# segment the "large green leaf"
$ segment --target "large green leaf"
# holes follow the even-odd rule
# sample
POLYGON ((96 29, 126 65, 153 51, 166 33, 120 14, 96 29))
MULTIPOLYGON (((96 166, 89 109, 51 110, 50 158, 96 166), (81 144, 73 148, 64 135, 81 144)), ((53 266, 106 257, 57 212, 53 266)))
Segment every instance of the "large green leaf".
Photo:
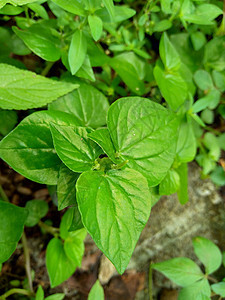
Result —
POLYGON ((70 69, 73 76, 78 70, 79 70, 83 63, 84 62, 87 50, 87 44, 86 39, 83 32, 79 29, 78 28, 74 34, 73 34, 71 42, 69 49, 68 57, 70 69))
POLYGON ((76 124, 76 120, 75 117, 63 112, 55 111, 41 111, 30 115, 26 118, 8 135, 0 142, 0 157, 4 160, 16 171, 31 180, 44 184, 54 185, 57 184, 59 167, 60 169, 61 162, 54 150, 52 138, 50 130, 50 123, 53 123, 63 125, 76 124))
POLYGON ((166 261, 154 264, 153 263, 153 268, 156 270, 160 271, 162 273, 171 280, 177 284, 183 287, 186 287, 203 278, 204 276, 197 264, 190 259, 189 258, 181 257, 177 257, 179 258, 174 258, 166 261))
POLYGON ((94 164, 95 159, 102 153, 101 148, 86 136, 93 130, 89 128, 70 126, 58 126, 52 123, 51 130, 52 134, 55 148, 58 155, 68 168, 75 172, 85 172, 83 171, 91 170, 94 164))
POLYGON ((47 61, 58 61, 61 55, 60 48, 60 40, 53 35, 51 29, 41 24, 34 24, 26 30, 21 30, 16 27, 12 27, 13 30, 19 38, 21 38, 28 48, 32 50, 35 54, 39 56, 43 59, 47 61))
POLYGON ((95 128, 97 128, 106 124, 106 119, 107 113, 109 106, 108 101, 104 95, 104 94, 99 91, 95 88, 90 85, 84 83, 80 83, 80 87, 71 93, 68 94, 51 103, 49 106, 49 110, 58 110, 66 112, 75 115, 78 120, 80 120, 80 125, 95 128))
POLYGON ((147 180, 139 173, 129 168, 124 170, 111 170, 106 173, 99 171, 89 171, 82 174, 77 181, 77 198, 79 209, 81 213, 83 223, 94 240, 97 245, 112 262, 115 266, 120 274, 124 272, 128 264, 133 251, 143 228, 148 220, 151 208, 151 195, 149 191, 147 180))
POLYGON ((76 190, 75 185, 78 178, 80 174, 76 173, 75 173, 69 169, 63 164, 62 164, 59 171, 59 177, 57 185, 57 190, 58 206, 58 210, 61 210, 71 205, 75 205, 76 203, 76 190))
POLYGON ((69 258, 67 256, 64 249, 63 242, 57 238, 53 238, 49 243, 47 248, 46 255, 46 263, 48 274, 49 274, 51 287, 54 287, 60 284, 64 281, 66 280, 74 273, 77 266, 76 263, 69 258))
POLYGON ((65 10, 69 12, 74 14, 83 16, 85 15, 85 11, 80 1, 74 0, 52 0, 53 2, 65 10))
POLYGON ((70 92, 78 87, 78 85, 66 82, 61 82, 46 78, 29 71, 19 69, 13 66, 5 64, 0 64, 0 107, 4 109, 15 109, 20 110, 41 107, 55 100, 59 97, 64 95, 70 92))
POLYGON ((104 300, 104 291, 98 280, 97 280, 93 286, 92 287, 90 292, 88 296, 88 300, 104 300))
POLYGON ((177 129, 178 123, 175 115, 160 105, 153 102, 147 99, 138 97, 128 97, 117 100, 110 108, 108 114, 108 127, 116 152, 116 156, 128 161, 127 165, 131 168, 136 170, 143 174, 148 180, 150 186, 156 186, 165 176, 172 164, 175 156, 175 152, 177 136, 177 129), (171 138, 165 138, 166 136, 171 138))
POLYGON ((211 293, 210 286, 207 279, 205 278, 202 279, 182 289, 181 290, 178 297, 178 300, 191 300, 189 299, 198 300, 208 300, 212 299, 210 297, 211 293))
POLYGON ((6 4, 8 3, 16 6, 19 5, 23 5, 37 1, 38 0, 0 0, 0 8, 1 8, 6 4))
POLYGON ((0 202, 0 263, 2 263, 6 261, 12 254, 15 250, 17 244, 21 237, 23 230, 24 224, 26 220, 28 212, 26 209, 1 201, 0 202))
POLYGON ((0 110, 0 134, 2 134, 4 136, 8 134, 15 126, 16 125, 18 120, 17 113, 14 111, 4 110, 0 110))
POLYGON ((201 262, 204 264, 205 268, 207 274, 210 274, 216 271, 220 266, 222 262, 222 255, 219 249, 214 243, 207 239, 202 237, 197 237, 193 239, 193 244, 195 253, 201 262))

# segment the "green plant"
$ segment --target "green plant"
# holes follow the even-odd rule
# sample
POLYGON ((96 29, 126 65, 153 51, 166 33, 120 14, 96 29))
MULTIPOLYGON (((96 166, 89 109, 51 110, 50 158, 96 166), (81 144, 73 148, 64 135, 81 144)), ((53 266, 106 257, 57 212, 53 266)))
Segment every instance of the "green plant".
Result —
MULTIPOLYGON (((162 273, 171 280, 178 285, 182 287, 179 293, 179 300, 193 299, 206 300, 217 295, 217 299, 222 299, 225 295, 225 285, 224 278, 222 281, 218 282, 216 278, 211 276, 211 274, 218 270, 222 263, 222 255, 218 247, 214 243, 207 239, 202 237, 195 237, 193 241, 194 252, 204 267, 204 274, 197 264, 190 259, 185 257, 180 257, 171 259, 163 262, 157 263, 152 265, 152 268, 162 273), (210 282, 212 282, 210 286, 210 282)), ((223 259, 223 267, 224 265, 224 261, 223 259)), ((223 256, 224 258, 224 251, 223 256)))
POLYGON ((48 210, 45 202, 34 200, 28 202, 25 207, 18 207, 9 203, 6 195, 1 187, 0 216, 0 237, 4 250, 0 251, 0 263, 6 261, 14 251, 21 236, 27 258, 26 267, 29 284, 27 295, 33 295, 32 279, 23 226, 39 226, 43 233, 49 233, 54 236, 47 246, 47 266, 52 288, 68 278, 80 264, 84 250, 83 242, 87 230, 97 245, 113 263, 120 274, 125 271, 140 234, 149 217, 151 208, 161 196, 177 192, 180 203, 185 204, 188 200, 188 162, 195 159, 202 168, 202 177, 210 177, 219 186, 225 184, 224 162, 218 163, 224 147, 224 135, 225 47, 225 20, 223 3, 218 1, 165 0, 145 2, 128 0, 117 0, 116 6, 112 0, 51 0, 20 0, 8 1, 0 0, 0 20, 3 25, 0 30, 0 157, 16 171, 29 179, 56 189, 58 210, 68 208, 61 221, 60 229, 53 227, 42 221, 48 210), (31 64, 27 71, 26 58, 31 55, 33 59, 31 64))

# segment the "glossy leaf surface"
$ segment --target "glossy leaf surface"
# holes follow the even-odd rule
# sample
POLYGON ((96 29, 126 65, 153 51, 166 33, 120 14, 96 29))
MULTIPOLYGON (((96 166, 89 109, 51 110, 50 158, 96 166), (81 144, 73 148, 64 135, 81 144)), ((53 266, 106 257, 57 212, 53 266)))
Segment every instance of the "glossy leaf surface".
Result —
POLYGON ((153 267, 154 269, 159 271, 162 273, 171 280, 177 284, 183 287, 186 287, 203 278, 204 276, 197 264, 188 258, 182 257, 178 257, 180 258, 175 258, 162 262, 154 264, 153 267))
POLYGON ((0 202, 0 263, 2 263, 6 261, 12 254, 15 250, 17 244, 21 237, 23 230, 24 224, 26 220, 28 212, 26 209, 16 206, 12 204, 1 201, 0 202))
POLYGON ((87 44, 86 39, 83 32, 82 31, 78 29, 73 35, 69 49, 68 60, 69 58, 69 64, 71 71, 72 75, 73 75, 79 70, 83 63, 84 62, 87 50, 87 44))
POLYGON ((132 97, 118 99, 110 108, 108 114, 108 128, 118 157, 128 161, 127 165, 131 168, 136 170, 145 176, 151 186, 157 185, 164 177, 172 164, 174 159, 177 135, 177 120, 173 114, 160 105, 144 98, 133 97, 132 97), (165 139, 165 136, 169 136, 169 139, 165 139))
POLYGON ((59 177, 57 187, 58 208, 58 210, 61 210, 69 206, 77 204, 76 203, 76 187, 75 189, 76 182, 80 174, 76 173, 75 173, 69 169, 63 164, 62 164, 59 171, 59 177))
POLYGON ((79 209, 81 213, 83 223, 94 240, 97 245, 116 267, 119 273, 124 273, 140 234, 146 223, 149 217, 151 206, 151 195, 149 191, 147 180, 139 173, 133 170, 126 169, 124 170, 111 170, 106 173, 99 171, 89 171, 82 174, 77 181, 77 198, 79 209))
POLYGON ((6 109, 27 109, 41 107, 55 100, 59 97, 64 95, 70 92, 78 87, 78 85, 73 84, 65 82, 60 82, 41 76, 29 71, 19 69, 13 66, 5 64, 0 64, 0 107, 6 109))
POLYGON ((80 83, 79 88, 53 102, 49 106, 49 110, 57 110, 66 112, 72 114, 80 121, 80 125, 87 127, 97 128, 106 124, 106 118, 109 105, 108 101, 104 94, 99 91, 95 88, 85 83, 80 83))
POLYGON ((201 262, 204 264, 206 271, 207 274, 210 274, 216 271, 220 266, 222 262, 222 255, 219 249, 214 243, 207 239, 202 237, 197 237, 193 239, 193 244, 195 253, 201 262))
POLYGON ((92 130, 88 128, 81 127, 67 126, 59 126, 52 124, 51 129, 52 134, 55 148, 58 155, 67 167, 73 171, 78 173, 93 169, 92 168, 95 160, 102 152, 99 146, 92 141, 93 140, 88 139, 88 135, 92 130))
POLYGON ((96 299, 100 300, 104 300, 104 291, 98 280, 97 280, 93 286, 92 287, 90 292, 88 296, 88 300, 96 300, 96 299))
POLYGON ((57 184, 59 168, 60 168, 61 162, 54 150, 50 127, 50 123, 53 123, 63 125, 76 124, 76 119, 72 116, 66 113, 54 111, 41 111, 30 115, 26 118, 8 135, 0 142, 0 157, 19 173, 33 181, 45 184, 53 185, 57 184))

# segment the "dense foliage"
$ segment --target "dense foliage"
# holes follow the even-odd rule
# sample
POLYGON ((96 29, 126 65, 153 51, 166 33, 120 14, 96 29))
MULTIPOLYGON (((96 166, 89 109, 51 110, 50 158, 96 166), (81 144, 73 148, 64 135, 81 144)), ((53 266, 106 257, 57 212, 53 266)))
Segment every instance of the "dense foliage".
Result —
MULTIPOLYGON (((139 1, 85 0, 18 0, 10 1, 0 0, 0 136, 0 157, 16 171, 30 180, 56 188, 58 210, 67 208, 58 230, 40 221, 49 212, 47 203, 40 200, 32 200, 26 203, 26 207, 19 207, 7 202, 7 197, 1 192, 0 211, 0 263, 4 262, 12 255, 23 232, 24 226, 43 226, 53 236, 48 245, 46 255, 46 264, 52 288, 69 278, 80 265, 84 251, 84 240, 88 231, 96 244, 115 266, 120 274, 125 271, 140 234, 149 218, 151 208, 159 199, 161 195, 167 195, 177 192, 180 203, 185 204, 188 200, 188 162, 195 159, 202 168, 202 178, 209 177, 219 186, 225 185, 224 161, 221 154, 225 147, 224 119, 225 115, 225 15, 222 1, 172 0, 139 1)), ((98 281, 90 294, 90 299, 96 299, 95 292, 103 296, 98 281)), ((45 298, 41 286, 37 292, 36 300, 45 298)), ((199 270, 198 275, 190 284, 204 277, 199 270)), ((27 295, 32 295, 32 282, 27 295)), ((160 264, 154 267, 160 270, 160 264)))

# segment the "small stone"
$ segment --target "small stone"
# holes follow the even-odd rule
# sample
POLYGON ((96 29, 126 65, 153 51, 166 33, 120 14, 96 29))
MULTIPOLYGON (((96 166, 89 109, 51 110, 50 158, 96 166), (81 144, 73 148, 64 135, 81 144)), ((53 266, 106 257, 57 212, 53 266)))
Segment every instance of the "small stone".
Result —
POLYGON ((37 199, 45 199, 49 194, 48 189, 44 188, 44 189, 37 190, 34 194, 34 198, 37 199))
POLYGON ((27 195, 31 195, 32 194, 32 190, 29 188, 21 186, 19 186, 18 188, 17 186, 17 190, 20 194, 27 195))
POLYGON ((100 263, 99 274, 98 278, 102 285, 107 284, 112 277, 118 274, 115 267, 114 266, 108 259, 105 255, 102 255, 100 263))

